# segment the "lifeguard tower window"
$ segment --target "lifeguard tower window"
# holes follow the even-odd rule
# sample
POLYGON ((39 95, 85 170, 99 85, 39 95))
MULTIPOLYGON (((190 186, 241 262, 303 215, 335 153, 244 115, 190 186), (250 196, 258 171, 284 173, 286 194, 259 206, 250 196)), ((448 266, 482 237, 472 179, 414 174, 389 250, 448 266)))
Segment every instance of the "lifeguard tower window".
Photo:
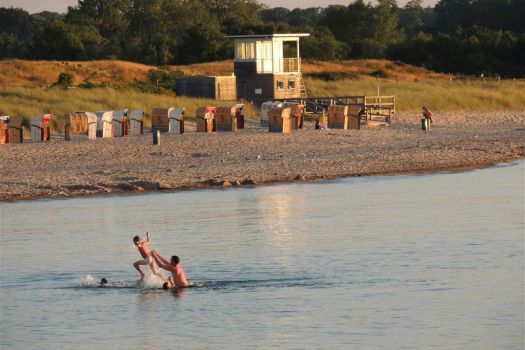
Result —
POLYGON ((255 58, 255 42, 238 42, 236 43, 235 52, 235 58, 238 60, 254 60, 255 58))
POLYGON ((288 84, 288 89, 294 89, 296 88, 296 84, 295 81, 289 81, 288 84))
POLYGON ((277 89, 280 90, 284 89, 284 82, 282 81, 277 81, 277 89))

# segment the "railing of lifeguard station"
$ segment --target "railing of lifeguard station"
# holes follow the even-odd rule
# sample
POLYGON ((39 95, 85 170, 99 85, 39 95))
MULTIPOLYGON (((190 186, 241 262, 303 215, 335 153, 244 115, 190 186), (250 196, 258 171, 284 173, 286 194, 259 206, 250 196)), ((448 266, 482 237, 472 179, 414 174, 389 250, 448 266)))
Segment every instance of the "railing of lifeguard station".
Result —
POLYGON ((285 58, 281 59, 259 59, 255 60, 257 64, 257 73, 289 73, 300 72, 301 68, 301 58, 285 58), (274 69, 273 65, 277 66, 274 69))
POLYGON ((283 72, 299 72, 300 70, 300 58, 285 58, 281 61, 283 61, 283 72))

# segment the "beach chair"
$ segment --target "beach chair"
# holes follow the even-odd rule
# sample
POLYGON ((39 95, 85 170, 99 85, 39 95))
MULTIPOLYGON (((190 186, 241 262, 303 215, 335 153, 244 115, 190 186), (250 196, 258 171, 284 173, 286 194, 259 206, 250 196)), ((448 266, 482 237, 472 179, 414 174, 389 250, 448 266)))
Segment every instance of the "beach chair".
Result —
POLYGON ((9 118, 5 119, 7 121, 6 126, 6 130, 5 128, 6 134, 5 143, 23 143, 23 127, 21 124, 22 121, 21 118, 15 117, 7 117, 9 118))
POLYGON ((179 135, 184 133, 184 112, 185 112, 184 108, 174 108, 171 112, 170 110, 169 119, 169 132, 170 134, 179 135))
POLYGON ((97 131, 96 133, 97 137, 109 138, 114 136, 113 121, 113 117, 114 111, 96 111, 97 123, 97 131))
POLYGON ((268 127, 269 124, 268 113, 271 109, 283 107, 283 103, 279 102, 264 102, 261 106, 260 125, 263 126, 268 127))
POLYGON ((350 105, 331 105, 328 109, 328 128, 335 129, 360 129, 360 118, 361 106, 350 105))
POLYGON ((112 121, 113 133, 114 137, 122 137, 126 135, 128 131, 128 125, 127 110, 118 110, 120 111, 115 111, 113 112, 112 121))
POLYGON ((7 116, 0 116, 0 144, 4 144, 7 143, 7 125, 9 121, 9 117, 7 116))
POLYGON ((65 132, 65 140, 70 141, 72 136, 76 136, 87 135, 88 139, 92 140, 96 139, 97 131, 97 114, 90 112, 76 112, 67 115, 66 119, 65 132))
POLYGON ((50 140, 50 127, 52 116, 51 114, 40 115, 36 116, 32 119, 30 127, 31 131, 31 140, 34 142, 41 142, 50 140))
POLYGON ((293 130, 301 129, 303 128, 303 124, 304 112, 305 106, 299 103, 285 102, 283 107, 287 107, 291 108, 291 110, 292 126, 293 130))
POLYGON ((236 104, 237 110, 236 116, 237 120, 237 129, 239 130, 244 129, 245 119, 244 113, 243 112, 244 108, 244 104, 236 104))
POLYGON ((176 108, 172 107, 154 107, 152 111, 152 118, 151 122, 152 126, 152 131, 156 131, 159 130, 163 132, 169 132, 169 119, 170 113, 176 108))
POLYGON ((215 118, 216 132, 232 132, 237 131, 237 114, 238 108, 234 105, 232 106, 222 107, 218 107, 216 111, 215 118))
POLYGON ((129 115, 129 134, 132 135, 142 135, 144 132, 144 121, 143 123, 144 115, 144 111, 139 109, 135 109, 137 110, 132 110, 130 114, 129 115))
POLYGON ((215 115, 217 108, 213 106, 202 107, 198 108, 196 112, 197 132, 204 132, 208 133, 215 132, 216 130, 215 115))
POLYGON ((274 108, 268 111, 269 128, 269 132, 286 133, 290 133, 293 129, 293 121, 291 117, 291 109, 288 107, 284 108, 283 106, 279 108, 274 108))

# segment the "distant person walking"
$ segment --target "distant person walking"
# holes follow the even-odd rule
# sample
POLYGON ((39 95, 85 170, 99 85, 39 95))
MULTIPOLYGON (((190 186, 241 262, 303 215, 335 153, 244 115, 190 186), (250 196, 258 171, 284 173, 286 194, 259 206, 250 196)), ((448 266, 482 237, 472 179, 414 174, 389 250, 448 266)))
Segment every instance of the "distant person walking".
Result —
POLYGON ((424 106, 423 109, 423 117, 427 120, 428 120, 430 124, 433 124, 433 117, 432 119, 433 114, 428 108, 424 106))
POLYGON ((429 131, 430 131, 431 126, 433 123, 432 113, 428 108, 424 106, 423 109, 423 114, 421 119, 422 125, 422 130, 429 131))

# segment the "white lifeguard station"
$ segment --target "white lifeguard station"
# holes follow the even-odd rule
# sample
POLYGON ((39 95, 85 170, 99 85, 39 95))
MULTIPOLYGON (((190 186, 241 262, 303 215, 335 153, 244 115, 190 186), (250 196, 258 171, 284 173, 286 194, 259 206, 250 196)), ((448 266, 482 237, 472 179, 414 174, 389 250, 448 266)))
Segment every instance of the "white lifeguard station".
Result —
POLYGON ((265 101, 273 99, 299 98, 307 96, 301 72, 301 62, 299 41, 301 37, 308 37, 309 33, 297 33, 291 34, 243 35, 231 35, 225 37, 234 40, 234 73, 236 77, 237 91, 237 97, 255 101, 265 101))
POLYGON ((101 137, 106 138, 113 137, 113 111, 98 111, 97 113, 96 111, 97 121, 97 137, 101 137))

